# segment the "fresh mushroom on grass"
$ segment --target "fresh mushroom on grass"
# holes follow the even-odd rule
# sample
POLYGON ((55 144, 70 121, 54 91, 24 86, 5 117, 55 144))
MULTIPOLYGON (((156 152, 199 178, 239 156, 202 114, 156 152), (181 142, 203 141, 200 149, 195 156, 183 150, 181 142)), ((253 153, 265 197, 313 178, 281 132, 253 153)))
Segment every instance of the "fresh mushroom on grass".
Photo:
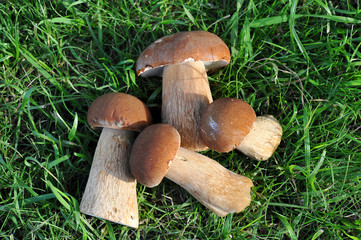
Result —
POLYGON ((207 146, 204 145, 199 136, 199 126, 202 113, 212 101, 212 97, 207 76, 207 71, 216 69, 227 65, 230 60, 230 51, 224 42, 217 35, 203 31, 191 31, 189 32, 181 32, 166 36, 156 41, 146 48, 138 58, 136 65, 137 74, 146 77, 154 76, 163 77, 162 98, 162 122, 167 123, 173 126, 179 131, 182 141, 181 146, 188 149, 196 151, 206 150, 207 146))
POLYGON ((136 180, 131 174, 129 166, 129 158, 132 142, 135 137, 135 131, 140 131, 151 123, 152 120, 150 112, 144 103, 135 97, 124 93, 109 93, 99 97, 90 105, 87 116, 87 121, 91 128, 103 128, 96 148, 88 180, 80 206, 80 212, 132 227, 137 228, 139 223, 136 189, 136 180))
POLYGON ((143 130, 136 139, 133 145, 130 157, 130 167, 133 175, 139 183, 149 187, 155 187, 161 182, 164 176, 186 189, 191 195, 219 216, 225 216, 231 213, 243 211, 249 205, 251 201, 250 189, 253 185, 251 179, 237 174, 225 168, 217 162, 205 156, 190 150, 180 147, 180 136, 176 129, 168 124, 162 123, 151 125, 143 130))
POLYGON ((278 121, 272 116, 269 115, 256 117, 256 114, 250 105, 242 100, 233 98, 221 98, 216 100, 204 111, 201 122, 200 133, 202 139, 205 144, 212 149, 219 152, 228 152, 236 148, 243 153, 248 156, 258 160, 266 160, 271 157, 280 143, 282 136, 282 128, 278 121))

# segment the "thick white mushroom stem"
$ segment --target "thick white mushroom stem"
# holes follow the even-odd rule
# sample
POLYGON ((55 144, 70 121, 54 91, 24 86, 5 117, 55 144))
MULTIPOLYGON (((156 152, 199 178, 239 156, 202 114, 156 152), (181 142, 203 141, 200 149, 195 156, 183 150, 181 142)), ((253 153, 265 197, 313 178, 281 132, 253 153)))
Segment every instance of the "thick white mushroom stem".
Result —
POLYGON ((253 186, 251 179, 237 174, 227 169, 215 161, 205 156, 183 148, 179 148, 176 156, 165 177, 173 181, 185 189, 200 202, 219 216, 225 216, 231 213, 243 211, 251 202, 250 188, 253 186))
POLYGON ((98 141, 86 188, 80 206, 80 211, 83 213, 135 228, 137 228, 139 223, 136 189, 136 181, 130 172, 129 163, 129 157, 131 149, 131 144, 135 136, 133 131, 107 128, 103 128, 102 132, 98 141))
POLYGON ((246 155, 257 160, 266 160, 270 158, 273 154, 277 148, 280 143, 282 136, 282 127, 278 121, 271 115, 267 115, 263 116, 258 116, 255 121, 251 130, 241 143, 237 148, 241 152, 246 155))
POLYGON ((199 132, 201 118, 202 114, 209 104, 213 101, 205 68, 203 62, 190 60, 179 64, 174 64, 164 67, 163 78, 162 101, 162 122, 170 124, 177 129, 181 137, 181 146, 190 150, 197 151, 207 150, 207 147, 201 140, 199 132))

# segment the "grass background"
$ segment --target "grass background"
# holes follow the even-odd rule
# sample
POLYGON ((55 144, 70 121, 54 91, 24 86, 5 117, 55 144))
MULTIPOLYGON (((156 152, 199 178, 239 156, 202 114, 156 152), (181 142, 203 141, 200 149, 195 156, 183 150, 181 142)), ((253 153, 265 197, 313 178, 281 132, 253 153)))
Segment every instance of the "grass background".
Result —
POLYGON ((361 110, 361 52, 361 7, 358 1, 345 0, 337 1, 314 0, 206 1, 161 1, 90 1, 84 0, 74 1, 14 0, 0 2, 0 237, 6 239, 268 239, 361 239, 361 173, 361 110), (272 158, 264 162, 253 161, 236 151, 226 154, 207 151, 203 153, 235 172, 250 177, 255 185, 252 191, 253 202, 244 212, 221 218, 213 214, 178 186, 167 180, 157 188, 151 189, 138 185, 140 228, 133 229, 81 214, 79 205, 89 172, 99 133, 90 129, 86 122, 87 107, 96 97, 111 91, 127 92, 143 100, 150 108, 156 121, 160 121, 161 80, 156 78, 142 79, 135 74, 135 62, 140 53, 152 42, 165 35, 187 30, 207 30, 220 36, 231 49, 232 61, 227 67, 209 75, 209 79, 214 99, 222 97, 238 97, 250 103, 258 115, 273 114, 283 126, 284 134, 281 144, 272 158))

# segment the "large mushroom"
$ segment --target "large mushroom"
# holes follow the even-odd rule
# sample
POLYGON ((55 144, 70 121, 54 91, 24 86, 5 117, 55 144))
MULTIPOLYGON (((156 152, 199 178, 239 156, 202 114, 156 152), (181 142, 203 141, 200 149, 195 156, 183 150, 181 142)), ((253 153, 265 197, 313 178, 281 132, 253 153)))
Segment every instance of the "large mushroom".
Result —
POLYGON ((99 138, 85 191, 80 206, 80 212, 132 227, 137 228, 139 223, 136 189, 136 181, 130 172, 129 163, 129 157, 132 143, 135 137, 135 132, 141 130, 150 124, 152 120, 150 112, 144 103, 135 97, 124 93, 109 93, 99 97, 90 105, 87 116, 87 121, 91 128, 103 128, 99 138))
POLYGON ((133 145, 130 157, 130 164, 131 172, 138 182, 148 187, 155 187, 161 182, 164 176, 181 186, 199 201, 219 216, 225 216, 231 213, 243 211, 251 202, 250 189, 253 185, 251 179, 237 174, 225 168, 217 162, 205 156, 190 150, 180 147, 180 136, 176 129, 169 124, 159 123, 150 126, 144 129, 137 137, 133 145))
POLYGON ((157 76, 163 77, 162 98, 162 122, 167 123, 175 127, 179 132, 181 136, 181 146, 194 151, 206 150, 207 148, 201 140, 199 136, 199 126, 202 113, 212 101, 211 93, 207 76, 207 71, 216 69, 224 66, 228 64, 230 60, 230 51, 224 42, 217 35, 203 31, 191 31, 189 32, 179 32, 159 39, 146 48, 139 57, 136 64, 136 68, 137 74, 143 77, 157 76))
POLYGON ((282 136, 282 128, 278 121, 272 116, 269 115, 256 117, 256 115, 253 109, 249 104, 242 100, 234 98, 220 98, 211 103, 207 109, 205 110, 201 120, 200 132, 201 138, 208 147, 219 152, 228 152, 236 148, 243 153, 248 156, 258 160, 265 160, 270 158, 280 143, 282 136))

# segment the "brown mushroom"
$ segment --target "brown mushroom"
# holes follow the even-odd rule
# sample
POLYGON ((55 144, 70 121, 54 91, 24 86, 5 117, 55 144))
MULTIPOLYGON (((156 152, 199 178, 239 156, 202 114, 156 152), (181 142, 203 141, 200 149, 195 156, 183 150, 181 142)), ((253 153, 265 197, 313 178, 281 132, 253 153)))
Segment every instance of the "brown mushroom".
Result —
POLYGON ((162 122, 170 124, 178 130, 181 136, 181 146, 190 150, 199 151, 208 149, 199 138, 199 126, 202 113, 213 100, 211 94, 206 71, 216 69, 224 66, 228 64, 230 60, 230 53, 228 48, 224 42, 216 35, 205 31, 192 31, 190 32, 181 32, 166 36, 156 41, 144 50, 137 60, 136 67, 137 74, 143 77, 158 76, 163 77, 162 100, 162 122))
POLYGON ((152 120, 150 112, 144 103, 135 97, 124 93, 108 93, 97 98, 90 106, 88 111, 87 120, 91 128, 103 127, 96 149, 88 180, 80 206, 80 212, 132 227, 137 228, 139 223, 136 189, 136 180, 131 174, 129 167, 129 157, 131 148, 131 144, 135 137, 135 131, 140 131, 152 122, 152 120))
POLYGON ((219 152, 228 152, 236 148, 251 130, 256 119, 256 115, 253 109, 249 104, 242 100, 233 98, 220 98, 211 103, 204 112, 201 120, 200 131, 200 135, 203 142, 210 148, 219 152))
POLYGON ((258 160, 265 160, 272 156, 272 155, 280 143, 282 135, 282 128, 278 121, 271 115, 257 117, 252 107, 247 103, 242 100, 233 98, 221 98, 216 100, 205 110, 201 120, 200 132, 201 138, 206 145, 212 149, 219 152, 228 152, 236 148, 243 153, 248 156, 258 160))
POLYGON ((130 157, 130 168, 133 175, 139 183, 149 187, 155 187, 161 182, 164 176, 181 186, 199 201, 219 216, 225 216, 231 213, 243 211, 251 202, 250 189, 253 185, 252 181, 248 178, 237 174, 225 168, 217 162, 205 156, 190 150, 180 147, 180 136, 176 129, 168 124, 161 123, 152 125, 144 129, 137 137, 133 145, 130 157))

